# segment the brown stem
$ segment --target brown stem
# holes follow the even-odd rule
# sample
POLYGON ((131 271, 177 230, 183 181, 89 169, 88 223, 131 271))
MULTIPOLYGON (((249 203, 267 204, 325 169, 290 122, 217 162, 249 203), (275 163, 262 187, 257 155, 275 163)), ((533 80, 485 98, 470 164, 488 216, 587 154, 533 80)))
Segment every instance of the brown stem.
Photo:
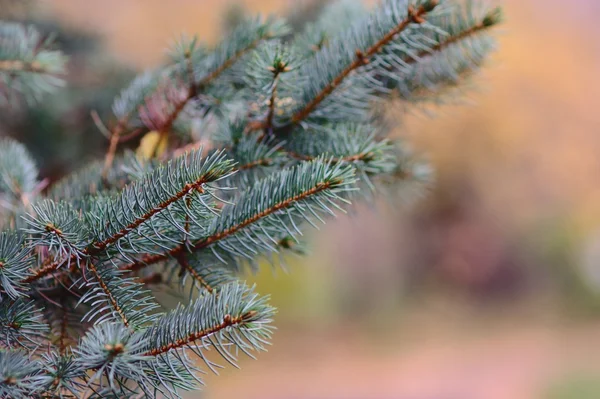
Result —
MULTIPOLYGON (((326 86, 302 109, 295 114, 292 118, 292 122, 296 124, 304 120, 314 111, 316 107, 330 95, 353 71, 369 63, 370 59, 399 34, 407 28, 412 23, 420 23, 424 22, 424 17, 429 10, 422 5, 418 10, 414 10, 411 5, 409 8, 408 17, 402 21, 379 40, 365 51, 357 50, 355 60, 343 70, 326 86)), ((435 7, 438 2, 431 2, 430 8, 435 7)))
MULTIPOLYGON (((173 125, 177 118, 186 106, 195 96, 196 90, 196 86, 192 83, 188 91, 188 95, 181 101, 175 105, 175 107, 163 125, 159 129, 160 133, 169 133, 173 125)), ((158 141, 156 146, 158 147, 160 141, 158 141)))
MULTIPOLYGON (((289 206, 293 203, 299 201, 323 191, 331 187, 334 182, 318 183, 316 186, 297 195, 292 198, 282 201, 267 209, 249 218, 244 221, 221 232, 215 234, 197 242, 189 249, 196 251, 207 247, 212 244, 228 237, 251 224, 256 222, 261 219, 289 206)), ((180 245, 163 254, 146 256, 132 263, 122 266, 120 270, 133 271, 142 269, 150 265, 155 264, 173 257, 177 258, 182 253, 189 248, 184 245, 180 245)))
MULTIPOLYGON (((347 162, 353 162, 366 159, 371 157, 374 155, 368 151, 367 153, 363 153, 341 157, 337 157, 325 158, 325 161, 330 163, 347 162)), ((290 151, 285 152, 291 157, 299 160, 306 161, 311 161, 316 159, 317 157, 312 156, 298 153, 290 151)))
POLYGON ((250 316, 244 315, 234 318, 229 315, 225 315, 223 321, 219 324, 215 326, 190 334, 184 338, 179 339, 176 341, 163 346, 159 348, 152 349, 144 354, 146 356, 157 356, 174 349, 178 349, 184 347, 193 342, 218 332, 228 327, 241 324, 250 316))
POLYGON ((105 158, 105 160, 102 172, 102 179, 106 182, 108 175, 108 173, 113 163, 118 146, 120 139, 120 137, 124 130, 126 124, 126 120, 120 120, 117 124, 110 137, 110 143, 105 158))
POLYGON ((196 281, 210 293, 212 294, 214 291, 213 287, 207 283, 205 279, 198 273, 193 269, 185 257, 183 253, 177 257, 178 262, 182 267, 184 269, 188 271, 196 281))
MULTIPOLYGON (((30 283, 38 280, 52 273, 58 269, 66 261, 62 260, 60 261, 56 261, 49 264, 37 270, 33 274, 22 280, 22 283, 30 283)), ((71 257, 74 258, 74 256, 71 257)))
POLYGON ((425 57, 433 53, 442 50, 447 47, 475 34, 490 28, 493 26, 491 25, 487 25, 481 22, 468 29, 454 36, 450 36, 445 40, 432 47, 428 50, 424 50, 420 52, 416 58, 412 58, 404 62, 409 64, 413 64, 417 62, 420 58, 425 57))
MULTIPOLYGON (((198 92, 204 89, 214 80, 219 77, 222 73, 228 69, 243 56, 243 55, 257 47, 260 42, 266 37, 255 40, 247 47, 240 50, 222 64, 199 82, 195 83, 191 80, 189 91, 187 97, 177 104, 159 131, 164 132, 169 132, 173 124, 188 103, 196 96, 198 92)), ((188 65, 188 73, 193 77, 193 72, 191 69, 191 59, 188 65)))
POLYGON ((27 72, 43 74, 49 74, 50 72, 45 69, 39 62, 27 62, 20 60, 0 60, 0 71, 12 73, 17 72, 27 72))
POLYGON ((274 77, 273 86, 269 102, 269 106, 268 113, 265 123, 264 129, 267 130, 272 128, 273 121, 275 110, 275 105, 277 94, 278 84, 280 77, 279 73, 274 77))
POLYGON ((112 236, 104 240, 93 245, 95 251, 102 250, 124 237, 143 223, 172 204, 191 192, 195 190, 202 191, 202 185, 208 181, 208 177, 202 176, 193 183, 186 184, 183 189, 167 200, 161 203, 160 204, 144 214, 112 236))
POLYGON ((129 327, 129 323, 127 318, 123 312, 117 301, 114 297, 112 293, 109 289, 107 285, 98 272, 95 266, 91 263, 89 263, 88 268, 92 273, 97 280, 101 288, 107 296, 111 304, 117 313, 118 313, 126 327, 129 327))
POLYGON ((266 159, 261 159, 242 165, 237 168, 238 171, 242 170, 246 170, 254 168, 258 166, 270 166, 273 160, 272 159, 264 158, 266 159))
POLYGON ((254 49, 264 40, 269 38, 269 34, 255 40, 246 47, 238 51, 212 72, 201 80, 198 84, 199 89, 203 89, 225 71, 231 67, 244 55, 250 51, 254 49))

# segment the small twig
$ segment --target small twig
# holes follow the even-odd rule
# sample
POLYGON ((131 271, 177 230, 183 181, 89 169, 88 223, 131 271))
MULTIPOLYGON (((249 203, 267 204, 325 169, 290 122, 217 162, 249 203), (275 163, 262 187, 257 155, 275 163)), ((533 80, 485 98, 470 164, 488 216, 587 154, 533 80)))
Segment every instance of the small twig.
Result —
POLYGON ((403 31, 412 23, 420 23, 424 22, 424 15, 437 5, 437 1, 429 1, 429 7, 422 6, 417 10, 410 6, 408 12, 408 16, 373 45, 364 51, 357 49, 354 61, 343 70, 327 85, 304 107, 292 117, 292 123, 297 124, 305 119, 352 73, 355 70, 367 64, 371 58, 403 31))
POLYGON ((121 266, 120 269, 126 271, 136 271, 171 258, 176 258, 182 253, 188 250, 197 251, 226 238, 236 233, 240 230, 274 213, 308 197, 328 189, 334 182, 321 182, 314 187, 303 192, 289 199, 284 200, 236 225, 197 242, 191 247, 183 244, 176 247, 163 254, 145 256, 132 263, 121 266))

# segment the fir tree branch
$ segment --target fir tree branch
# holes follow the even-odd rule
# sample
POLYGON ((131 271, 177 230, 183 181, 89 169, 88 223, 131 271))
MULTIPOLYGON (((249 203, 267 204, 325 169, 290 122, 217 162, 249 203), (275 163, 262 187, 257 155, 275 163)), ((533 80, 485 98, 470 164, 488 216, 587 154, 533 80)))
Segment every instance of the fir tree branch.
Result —
POLYGON ((439 2, 438 0, 429 0, 416 10, 411 6, 409 6, 408 13, 408 17, 401 22, 378 41, 366 50, 357 49, 354 61, 345 68, 309 102, 291 118, 292 123, 297 124, 305 119, 354 71, 363 66, 368 64, 371 58, 380 51, 399 34, 405 30, 411 23, 422 23, 425 21, 424 16, 435 8, 439 2))
POLYGON ((271 166, 274 160, 269 158, 265 158, 263 159, 259 159, 243 165, 238 166, 235 171, 240 171, 252 169, 261 166, 271 166))
POLYGON ((150 291, 146 290, 140 282, 135 279, 122 277, 122 273, 111 263, 94 263, 90 260, 88 268, 93 276, 93 280, 86 278, 86 270, 82 268, 82 276, 76 283, 78 289, 86 288, 78 302, 89 304, 90 308, 82 319, 84 321, 94 321, 97 325, 107 320, 115 320, 133 330, 144 328, 156 318, 155 309, 159 307, 150 291))
POLYGON ((173 243, 170 234, 174 229, 181 230, 184 217, 189 216, 195 223, 206 217, 204 210, 210 211, 214 187, 209 183, 215 183, 231 174, 232 164, 221 150, 206 157, 202 157, 202 150, 185 155, 158 167, 148 173, 141 179, 127 186, 117 198, 109 199, 91 210, 89 218, 94 242, 86 247, 86 255, 97 255, 114 247, 124 257, 129 253, 152 252, 151 246, 162 240, 166 245, 173 243), (186 206, 182 200, 192 194, 198 197, 197 206, 193 208, 186 206), (150 242, 144 238, 145 233, 157 236, 150 242), (162 228, 156 228, 155 223, 160 223, 162 228), (131 233, 135 233, 133 240, 131 233))
POLYGON ((328 182, 320 182, 315 187, 298 194, 292 198, 280 202, 256 214, 240 223, 225 230, 208 237, 200 241, 193 245, 192 250, 199 250, 207 247, 236 233, 246 227, 278 211, 288 207, 294 203, 297 202, 324 191, 337 184, 341 184, 341 181, 330 181, 328 182))
POLYGON ((212 294, 214 290, 214 288, 206 282, 206 280, 195 270, 191 266, 185 256, 180 255, 176 258, 181 267, 190 274, 195 281, 199 283, 201 287, 205 288, 208 292, 212 294))
POLYGON ((27 62, 20 60, 8 60, 0 60, 0 71, 5 72, 11 73, 22 72, 27 72, 39 74, 54 74, 48 70, 42 65, 38 62, 35 61, 31 62, 27 62))
POLYGON ((147 221, 155 215, 161 212, 167 208, 172 204, 180 200, 187 195, 194 191, 198 191, 200 193, 204 193, 203 185, 208 182, 213 180, 215 177, 211 170, 208 175, 200 176, 195 182, 186 184, 181 190, 142 215, 114 234, 99 242, 93 244, 94 252, 97 250, 102 250, 121 239, 147 221))
POLYGON ((176 341, 168 344, 161 347, 152 349, 144 354, 146 356, 158 356, 167 352, 185 347, 191 343, 214 334, 229 327, 240 325, 252 319, 256 316, 256 312, 251 311, 243 315, 233 318, 228 314, 224 317, 221 323, 206 329, 189 334, 184 338, 179 339, 176 341))
POLYGON ((167 116, 166 121, 161 127, 160 132, 165 133, 169 132, 171 129, 173 124, 189 102, 195 98, 199 92, 203 91, 222 74, 229 69, 245 55, 256 48, 262 41, 267 39, 270 37, 268 33, 250 43, 247 47, 240 49, 209 74, 197 82, 191 81, 189 87, 187 96, 177 103, 176 104, 172 112, 167 116))
POLYGON ((253 289, 236 283, 224 285, 219 293, 207 294, 200 297, 188 306, 184 307, 180 306, 158 319, 155 324, 145 331, 141 340, 147 344, 142 355, 168 362, 172 359, 190 360, 180 352, 183 348, 188 348, 202 359, 212 368, 213 363, 205 358, 201 351, 213 347, 230 363, 235 364, 237 351, 241 351, 252 357, 249 351, 264 350, 265 339, 269 338, 271 334, 270 322, 275 310, 266 304, 267 298, 258 296, 253 289))
POLYGON ((25 238, 21 235, 13 233, 0 232, 0 300, 7 300, 3 294, 7 294, 9 298, 14 300, 18 298, 26 295, 27 285, 27 281, 31 276, 31 266, 33 258, 25 246, 25 238))
MULTIPOLYGON (((0 204, 7 204, 8 218, 2 210, 0 241, 0 398, 87 398, 180 397, 180 390, 196 389, 202 367, 189 353, 195 354, 212 370, 220 366, 204 354, 210 348, 235 366, 241 351, 251 357, 270 343, 274 310, 258 293, 238 282, 238 272, 255 267, 262 258, 280 264, 288 252, 303 254, 303 229, 344 211, 357 192, 384 189, 400 178, 422 179, 429 172, 427 166, 415 162, 405 145, 396 146, 387 138, 392 127, 382 113, 382 101, 395 95, 415 101, 452 89, 483 64, 496 42, 485 30, 501 21, 500 11, 478 6, 476 0, 385 0, 371 15, 353 0, 333 6, 298 39, 280 19, 247 19, 211 50, 184 39, 161 68, 138 76, 113 102, 114 122, 105 127, 97 114, 91 115, 108 141, 106 157, 54 185, 48 193, 42 193, 36 166, 22 146, 9 140, 0 140, 0 204), (201 149, 174 160, 171 146, 160 155, 171 162, 140 162, 133 156, 116 157, 120 143, 150 130, 169 139, 169 146, 184 145, 192 140, 213 145, 205 157, 201 149), (156 299, 178 287, 180 295, 197 296, 190 304, 163 311, 156 299), (189 136, 183 136, 184 123, 193 129, 189 136)), ((52 75, 63 70, 64 58, 50 47, 50 40, 29 28, 0 22, 0 103, 6 88, 38 97, 60 82, 52 75)))
MULTIPOLYGON (((325 159, 326 162, 334 164, 344 162, 352 163, 353 162, 366 160, 372 157, 373 153, 367 152, 365 153, 361 153, 340 157, 330 157, 325 159)), ((302 154, 287 150, 286 154, 293 158, 303 161, 312 161, 318 158, 317 156, 313 156, 305 154, 302 154)))
MULTIPOLYGON (((60 261, 55 261, 41 268, 36 270, 32 270, 32 274, 22 280, 22 283, 27 284, 37 281, 53 273, 61 267, 67 260, 62 260, 60 261)), ((73 255, 70 259, 74 260, 77 258, 73 255)))
POLYGON ((129 327, 129 323, 128 319, 121 308, 113 294, 104 280, 99 274, 97 269, 92 262, 87 264, 87 269, 90 270, 98 282, 102 290, 108 298, 108 299, 111 304, 113 308, 119 315, 123 323, 127 327, 129 327))
POLYGON ((34 350, 43 344, 49 329, 48 325, 44 322, 41 314, 35 307, 33 302, 20 298, 15 301, 5 300, 0 303, 0 336, 4 339, 0 344, 0 348, 10 349, 11 348, 22 348, 34 350))
POLYGON ((24 197, 34 193, 39 185, 38 178, 38 170, 33 159, 25 147, 21 144, 11 139, 3 138, 0 141, 0 195, 8 195, 23 202, 24 197))
POLYGON ((11 99, 12 91, 22 94, 29 100, 40 100, 42 95, 51 91, 64 83, 62 79, 65 71, 66 57, 60 52, 53 49, 53 36, 43 35, 33 27, 10 22, 0 21, 0 103, 11 99))
POLYGON ((443 50, 463 40, 476 35, 482 32, 492 28, 499 23, 501 18, 499 9, 494 9, 484 16, 483 19, 467 29, 453 35, 448 36, 444 39, 429 49, 419 52, 417 56, 404 60, 407 65, 415 64, 421 61, 421 59, 428 56, 443 50))
POLYGON ((164 254, 150 255, 141 258, 132 263, 121 266, 121 270, 130 271, 135 271, 146 267, 169 259, 174 257, 176 258, 187 251, 195 252, 204 249, 211 245, 223 240, 245 228, 281 210, 289 207, 298 202, 325 191, 334 186, 341 184, 343 181, 332 180, 317 183, 315 186, 292 197, 279 202, 224 230, 216 233, 196 242, 190 247, 184 245, 180 245, 170 250, 164 254))

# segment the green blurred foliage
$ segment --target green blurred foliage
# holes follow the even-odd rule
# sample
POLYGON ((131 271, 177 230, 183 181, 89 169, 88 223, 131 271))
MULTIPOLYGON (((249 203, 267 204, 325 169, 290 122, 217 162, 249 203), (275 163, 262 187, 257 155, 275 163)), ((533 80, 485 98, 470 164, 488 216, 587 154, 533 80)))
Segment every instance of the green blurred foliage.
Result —
POLYGON ((600 397, 600 375, 591 376, 583 375, 574 375, 554 382, 551 386, 547 388, 547 392, 544 396, 544 399, 596 399, 600 397))
POLYGON ((110 115, 110 107, 115 96, 132 77, 134 73, 120 64, 105 51, 101 44, 99 37, 92 33, 79 30, 63 25, 37 12, 37 5, 35 1, 16 2, 8 0, 0 3, 0 18, 34 25, 45 35, 56 35, 56 46, 60 48, 70 57, 66 79, 68 84, 50 97, 45 98, 41 103, 30 106, 22 104, 17 107, 0 109, 0 134, 14 137, 24 144, 36 159, 43 177, 56 179, 84 164, 88 160, 100 157, 105 151, 107 139, 101 135, 90 115, 93 110, 104 116, 110 115))

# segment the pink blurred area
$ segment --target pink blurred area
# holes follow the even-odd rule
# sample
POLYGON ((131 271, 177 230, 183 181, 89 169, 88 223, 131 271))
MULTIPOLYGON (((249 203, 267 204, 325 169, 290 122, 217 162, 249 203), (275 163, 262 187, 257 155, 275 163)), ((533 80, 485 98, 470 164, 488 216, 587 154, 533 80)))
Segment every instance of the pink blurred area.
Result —
MULTIPOLYGON (((478 91, 466 93, 470 103, 425 109, 436 114, 432 119, 418 108, 399 118, 397 133, 432 160, 437 177, 431 189, 414 206, 396 202, 373 210, 363 206, 355 216, 342 218, 314 235, 315 251, 308 259, 292 261, 290 275, 271 276, 269 269, 255 279, 262 293, 272 293, 279 310, 274 346, 256 361, 242 361, 242 370, 226 369, 221 377, 207 376, 206 398, 357 399, 559 399, 600 398, 600 319, 597 311, 600 277, 600 55, 599 1, 505 0, 506 23, 498 29, 499 50, 475 81, 478 91)), ((108 48, 123 60, 140 69, 160 62, 168 45, 182 33, 197 34, 210 43, 220 39, 221 15, 232 3, 210 0, 106 0, 100 1, 46 0, 43 7, 68 23, 101 33, 108 48)), ((291 1, 277 0, 245 1, 248 10, 282 13, 292 5, 291 1)))

